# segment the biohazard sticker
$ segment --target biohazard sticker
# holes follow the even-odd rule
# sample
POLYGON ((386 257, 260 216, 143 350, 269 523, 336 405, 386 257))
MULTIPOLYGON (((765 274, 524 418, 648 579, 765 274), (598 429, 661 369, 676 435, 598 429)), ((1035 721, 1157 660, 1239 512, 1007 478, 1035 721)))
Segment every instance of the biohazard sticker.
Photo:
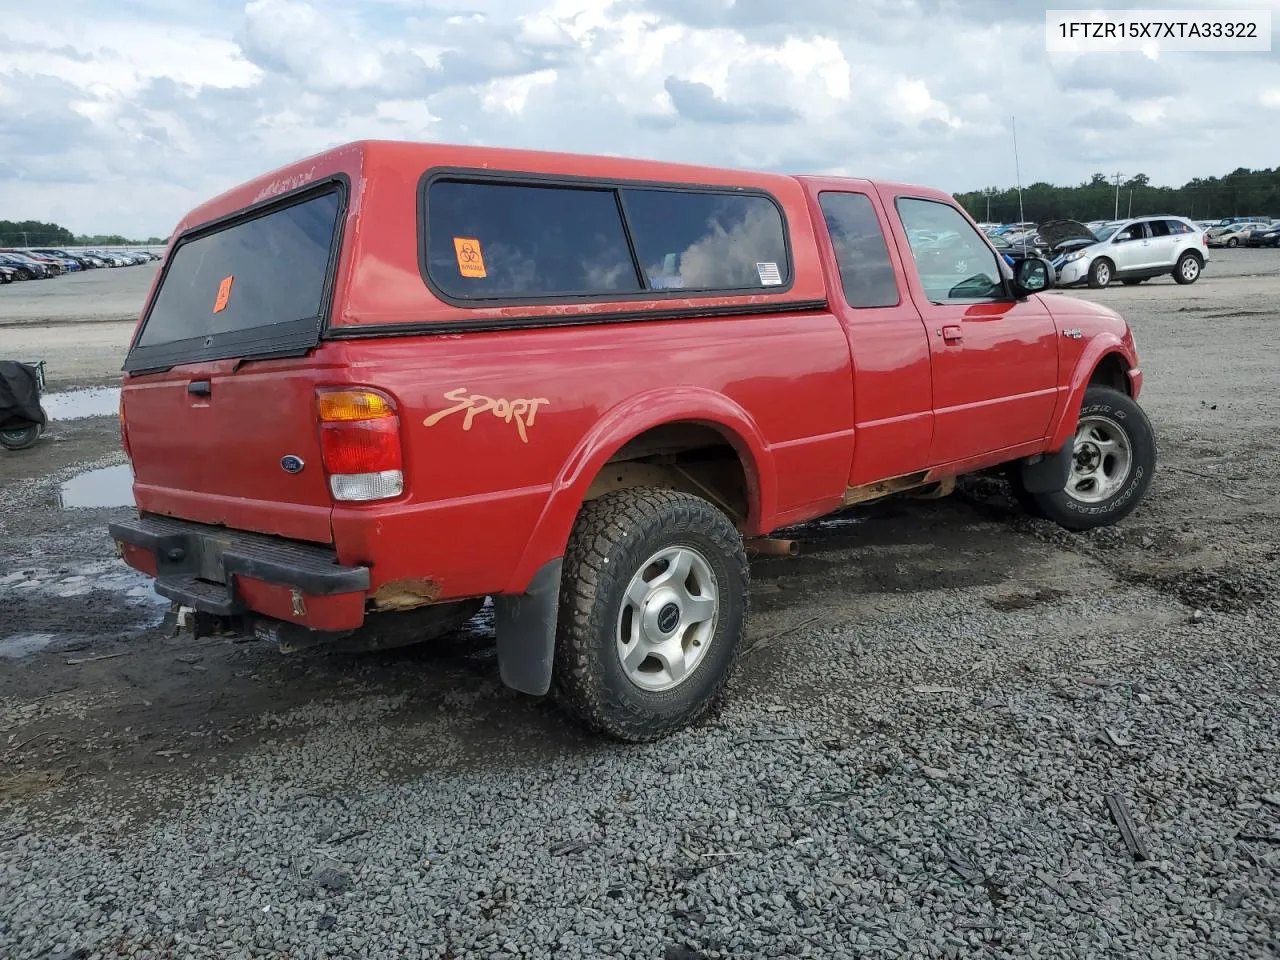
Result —
POLYGON ((483 278, 487 275, 480 243, 477 239, 453 237, 459 271, 463 277, 476 278, 483 278))
POLYGON ((218 313, 223 311, 226 307, 228 303, 234 279, 234 277, 229 275, 222 280, 219 286, 213 308, 213 313, 218 313))

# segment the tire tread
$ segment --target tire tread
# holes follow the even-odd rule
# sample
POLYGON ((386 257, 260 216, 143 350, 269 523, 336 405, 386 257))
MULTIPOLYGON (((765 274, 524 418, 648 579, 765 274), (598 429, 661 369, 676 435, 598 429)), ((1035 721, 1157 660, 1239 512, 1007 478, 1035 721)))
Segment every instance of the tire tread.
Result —
MULTIPOLYGON (((652 488, 632 488, 584 503, 569 539, 563 567, 559 619, 554 659, 556 697, 590 729, 627 742, 655 741, 699 718, 708 710, 735 670, 741 647, 739 636, 728 635, 722 639, 731 646, 730 657, 708 696, 688 709, 659 720, 640 710, 600 681, 600 656, 613 654, 611 649, 600 650, 598 617, 605 598, 612 594, 620 575, 629 579, 635 573, 610 562, 628 541, 659 522, 682 529, 697 529, 721 548, 734 576, 742 582, 741 619, 745 624, 749 602, 747 559, 740 536, 726 516, 707 501, 683 492, 652 488)), ((722 605, 727 591, 722 589, 722 605)))

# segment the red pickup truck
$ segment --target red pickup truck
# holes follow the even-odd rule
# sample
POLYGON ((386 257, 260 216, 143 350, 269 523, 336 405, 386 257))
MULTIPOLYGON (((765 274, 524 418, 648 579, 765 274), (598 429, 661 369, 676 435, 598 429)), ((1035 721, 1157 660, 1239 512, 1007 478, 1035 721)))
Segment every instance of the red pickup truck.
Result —
POLYGON ((396 616, 422 641, 493 602, 500 676, 509 687, 539 696, 549 691, 592 729, 623 740, 652 740, 701 716, 730 675, 745 632, 749 550, 778 529, 896 493, 946 494, 959 474, 1000 469, 1028 507, 1075 531, 1119 520, 1141 501, 1157 458, 1151 425, 1136 401, 1142 382, 1132 334, 1118 313, 1076 298, 1042 295, 1053 284, 1050 265, 1034 258, 1009 267, 961 208, 942 191, 870 180, 757 173, 601 157, 399 142, 360 142, 333 149, 235 188, 194 210, 177 226, 125 360, 121 434, 135 474, 136 517, 110 525, 125 562, 155 577, 159 593, 203 615, 238 618, 286 644, 337 642, 396 616))

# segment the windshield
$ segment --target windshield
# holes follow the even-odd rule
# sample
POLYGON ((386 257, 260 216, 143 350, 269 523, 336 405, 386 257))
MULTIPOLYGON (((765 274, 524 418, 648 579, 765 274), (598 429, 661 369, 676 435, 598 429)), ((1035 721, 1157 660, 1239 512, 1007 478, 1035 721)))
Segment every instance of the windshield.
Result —
POLYGON ((1101 227, 1094 232, 1099 241, 1104 241, 1110 238, 1119 229, 1119 225, 1101 227))

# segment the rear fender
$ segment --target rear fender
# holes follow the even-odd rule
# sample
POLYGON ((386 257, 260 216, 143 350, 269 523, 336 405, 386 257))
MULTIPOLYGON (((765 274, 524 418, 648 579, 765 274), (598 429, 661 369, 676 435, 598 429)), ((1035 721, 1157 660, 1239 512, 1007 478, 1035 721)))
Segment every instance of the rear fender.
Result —
POLYGON ((1074 435, 1085 393, 1098 366, 1108 354, 1116 354, 1121 358, 1127 372, 1136 368, 1136 357, 1121 339, 1113 334, 1107 333, 1095 336, 1083 352, 1072 373, 1064 407, 1051 434, 1047 449, 1051 451, 1059 451, 1074 435))
POLYGON ((715 428, 737 452, 745 467, 749 508, 745 531, 748 535, 765 530, 776 509, 777 487, 776 476, 768 445, 749 412, 722 394, 696 387, 678 387, 649 391, 632 397, 608 411, 572 452, 552 485, 552 492, 506 592, 521 594, 544 563, 564 555, 570 533, 588 489, 606 462, 631 440, 650 429, 674 422, 694 422, 715 428))

